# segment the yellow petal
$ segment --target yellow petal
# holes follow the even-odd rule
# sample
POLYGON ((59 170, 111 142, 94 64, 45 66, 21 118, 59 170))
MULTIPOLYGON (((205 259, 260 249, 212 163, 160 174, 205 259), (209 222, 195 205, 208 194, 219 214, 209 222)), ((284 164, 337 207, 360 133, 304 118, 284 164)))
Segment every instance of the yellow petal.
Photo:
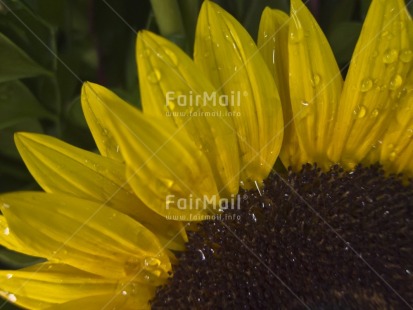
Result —
POLYGON ((385 1, 373 0, 364 23, 362 31, 353 55, 352 61, 347 76, 337 114, 337 120, 329 152, 330 158, 335 162, 341 161, 344 166, 351 167, 362 160, 371 149, 376 147, 380 138, 383 134, 392 115, 392 109, 397 106, 400 98, 404 93, 403 89, 406 81, 406 74, 411 66, 412 56, 411 21, 403 0, 389 0, 385 1))
POLYGON ((240 93, 241 100, 239 104, 229 105, 229 109, 235 116, 233 118, 238 137, 241 161, 241 179, 247 188, 255 181, 261 182, 269 173, 278 155, 282 143, 283 129, 283 120, 280 99, 273 79, 262 57, 253 41, 246 31, 235 19, 213 2, 205 1, 200 12, 196 33, 194 60, 211 80, 215 88, 227 95, 234 93, 240 93))
MULTIPOLYGON (((331 140, 334 122, 336 118, 337 109, 342 87, 342 80, 340 72, 327 40, 314 18, 304 4, 299 0, 291 0, 291 18, 289 22, 289 36, 288 40, 289 60, 289 78, 291 102, 295 127, 301 150, 305 151, 306 155, 305 162, 316 163, 324 167, 329 167, 330 163, 327 158, 326 149, 331 140)), ((296 169, 302 167, 299 165, 296 169)))
POLYGON ((182 223, 167 220, 150 209, 140 200, 135 195, 126 180, 125 175, 126 168, 122 162, 105 157, 74 147, 55 138, 43 135, 26 133, 17 133, 15 138, 16 145, 29 170, 38 183, 48 193, 63 193, 72 195, 101 203, 131 216, 160 237, 163 244, 168 244, 169 249, 184 250, 184 243, 187 239, 182 223), (178 239, 174 237, 178 234, 178 239))
MULTIPOLYGON (((397 108, 394 116, 390 121, 382 141, 380 156, 380 161, 387 173, 402 173, 407 177, 413 177, 413 145, 412 141, 413 137, 413 93, 410 92, 413 90, 413 80, 409 78, 409 89, 410 93, 401 100, 400 104, 397 108)), ((413 77, 413 72, 410 72, 410 77, 413 77)))
MULTIPOLYGON (((92 134, 99 151, 101 155, 107 157, 121 161, 123 161, 122 155, 119 150, 119 146, 115 140, 112 132, 108 129, 106 125, 106 121, 100 112, 102 111, 92 109, 89 105, 84 103, 85 99, 82 91, 81 98, 83 113, 86 119, 89 128, 92 134)), ((87 87, 89 84, 85 83, 83 87, 87 87)))
POLYGON ((232 118, 228 113, 223 96, 217 92, 201 71, 186 54, 174 44, 163 38, 149 32, 140 32, 138 37, 137 46, 138 55, 137 59, 140 79, 140 86, 142 97, 142 105, 145 114, 160 117, 165 121, 185 130, 199 149, 203 151, 209 162, 221 195, 226 197, 238 193, 239 181, 239 159, 237 142, 232 118))
POLYGON ((204 202, 205 198, 219 200, 219 196, 210 166, 204 154, 196 147, 185 131, 176 128, 167 123, 162 123, 162 119, 152 117, 144 115, 139 111, 121 100, 108 90, 101 86, 89 83, 83 89, 84 102, 95 110, 99 110, 105 117, 107 125, 113 133, 127 164, 127 178, 136 194, 146 205, 159 214, 171 220, 191 221, 204 219, 209 212, 218 212, 219 206, 213 203, 209 204, 199 203, 194 207, 193 200, 204 202))
POLYGON ((137 279, 145 282, 145 276, 151 275, 156 281, 158 276, 166 278, 171 267, 168 256, 162 249, 155 235, 131 218, 113 209, 101 205, 97 203, 61 194, 49 194, 37 192, 22 192, 0 195, 0 201, 1 211, 6 218, 11 232, 15 234, 24 245, 39 256, 48 258, 49 260, 62 262, 83 270, 99 275, 111 278, 119 278, 139 272, 137 279))
POLYGON ((8 224, 6 218, 2 215, 0 215, 0 245, 5 247, 11 250, 25 254, 35 256, 37 255, 37 252, 31 251, 32 250, 26 248, 16 236, 13 232, 11 232, 8 224))
POLYGON ((92 310, 111 309, 134 310, 138 309, 140 310, 151 309, 148 301, 153 297, 145 292, 144 292, 140 292, 132 296, 124 296, 123 294, 111 295, 103 295, 87 297, 67 302, 63 304, 56 305, 46 309, 49 310, 61 310, 84 309, 92 310))
MULTIPOLYGON (((152 297, 155 287, 134 282, 126 278, 123 280, 104 278, 88 273, 64 264, 43 263, 38 264, 19 270, 0 270, 0 293, 4 298, 17 305, 31 309, 43 309, 55 305, 58 309, 61 304, 72 300, 84 298, 90 298, 97 302, 102 301, 108 302, 112 299, 116 299, 123 295, 122 304, 128 301, 129 298, 135 299, 140 298, 143 306, 152 297), (106 295, 111 298, 102 299, 101 295, 106 295)), ((78 309, 95 309, 87 307, 78 309)))
POLYGON ((279 155, 285 167, 300 167, 300 164, 306 161, 307 156, 305 150, 301 150, 298 141, 298 137, 295 129, 291 105, 289 85, 289 57, 288 53, 289 17, 283 11, 277 10, 273 10, 267 7, 262 14, 258 35, 258 48, 262 55, 274 78, 281 99, 284 123, 284 135, 282 147, 279 155))

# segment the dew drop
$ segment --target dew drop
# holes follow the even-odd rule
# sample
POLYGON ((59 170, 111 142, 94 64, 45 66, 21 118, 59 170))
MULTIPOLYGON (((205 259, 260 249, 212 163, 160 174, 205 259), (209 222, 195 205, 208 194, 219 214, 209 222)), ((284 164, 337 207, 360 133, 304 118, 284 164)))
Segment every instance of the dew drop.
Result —
POLYGON ((403 81, 403 80, 401 76, 397 74, 398 75, 395 75, 392 79, 389 84, 389 89, 394 90, 398 88, 402 85, 403 81))
POLYGON ((363 105, 359 105, 353 112, 354 116, 359 119, 364 118, 366 115, 367 110, 366 109, 363 105))
POLYGON ((8 294, 7 298, 9 302, 15 303, 17 300, 16 296, 13 294, 8 294))
POLYGON ((297 43, 301 42, 304 36, 304 32, 302 28, 298 28, 296 29, 291 31, 290 34, 290 41, 293 43, 297 43))
POLYGON ((392 162, 396 159, 397 153, 395 152, 391 152, 389 156, 389 160, 392 162))
POLYGON ((7 279, 11 279, 13 276, 14 275, 10 273, 9 272, 6 276, 7 279))
POLYGON ((413 129, 412 128, 408 128, 410 129, 407 129, 407 137, 410 138, 413 136, 413 129))
POLYGON ((404 30, 406 26, 405 22, 401 21, 396 24, 398 25, 400 29, 399 30, 403 31, 404 30))
POLYGON ((167 48, 164 48, 164 52, 169 58, 170 62, 173 66, 177 66, 178 64, 178 60, 177 56, 174 52, 167 48))
POLYGON ((308 107, 309 106, 309 102, 304 100, 302 100, 301 103, 303 106, 308 107))
POLYGON ((154 83, 158 83, 160 81, 161 77, 161 73, 158 69, 154 69, 147 77, 149 82, 154 83))
POLYGON ((395 49, 388 49, 384 52, 383 61, 384 63, 389 64, 395 62, 398 58, 398 51, 395 49))
POLYGON ((129 294, 128 293, 126 290, 124 290, 120 293, 125 296, 129 294))
POLYGON ((144 259, 144 265, 148 267, 157 267, 161 265, 161 261, 159 259, 151 257, 148 257, 144 259))
POLYGON ((10 205, 6 203, 3 203, 3 207, 7 209, 11 208, 10 207, 10 205))
POLYGON ((371 113, 371 116, 375 118, 379 115, 379 113, 378 109, 374 109, 371 113))
POLYGON ((129 258, 125 263, 125 269, 131 270, 132 269, 136 269, 139 265, 139 261, 137 257, 133 256, 129 258))
POLYGON ((311 85, 314 87, 318 85, 319 85, 319 84, 321 80, 321 78, 318 74, 314 74, 312 78, 311 79, 311 85))
POLYGON ((365 92, 369 91, 372 87, 373 86, 373 82, 370 78, 366 78, 361 81, 360 90, 361 92, 365 92))
POLYGON ((167 106, 172 112, 174 110, 176 106, 174 102, 170 101, 169 101, 167 106))
POLYGON ((8 236, 10 233, 9 227, 5 227, 7 228, 4 228, 3 233, 4 235, 8 236))
POLYGON ((168 188, 172 188, 173 184, 174 186, 174 181, 170 179, 165 179, 167 178, 163 179, 162 180, 164 185, 168 188))
POLYGON ((413 54, 412 50, 408 49, 405 49, 401 51, 400 55, 400 59, 401 61, 406 63, 411 62, 413 58, 413 54))
POLYGON ((404 86, 397 94, 397 99, 401 99, 403 97, 407 94, 407 90, 404 86))

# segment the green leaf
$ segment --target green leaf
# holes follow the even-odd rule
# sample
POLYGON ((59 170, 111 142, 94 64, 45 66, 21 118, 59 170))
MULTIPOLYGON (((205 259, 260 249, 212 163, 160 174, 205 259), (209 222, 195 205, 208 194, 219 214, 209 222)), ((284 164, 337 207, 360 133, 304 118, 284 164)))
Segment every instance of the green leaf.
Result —
POLYGON ((52 120, 57 120, 54 116, 43 107, 23 83, 16 80, 17 81, 12 81, 0 83, 0 130, 28 119, 38 119, 42 118, 52 120))
POLYGON ((55 71, 57 60, 55 56, 57 51, 56 47, 55 36, 56 29, 53 28, 39 17, 34 14, 22 1, 8 0, 2 0, 3 10, 0 11, 0 33, 2 33, 28 54, 36 63, 50 71, 55 71))
POLYGON ((31 77, 43 74, 51 74, 48 71, 35 62, 21 49, 5 36, 0 33, 0 82, 8 81, 26 77, 31 77))

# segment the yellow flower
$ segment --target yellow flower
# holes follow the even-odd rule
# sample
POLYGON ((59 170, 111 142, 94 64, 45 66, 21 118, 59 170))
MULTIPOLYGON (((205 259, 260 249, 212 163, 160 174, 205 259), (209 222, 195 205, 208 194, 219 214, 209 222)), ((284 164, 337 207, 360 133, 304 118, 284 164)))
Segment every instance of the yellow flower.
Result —
POLYGON ((143 111, 133 108, 106 88, 86 82, 82 90, 83 111, 101 155, 78 149, 54 138, 36 134, 20 133, 16 135, 16 145, 28 168, 44 191, 12 193, 0 195, 1 227, 0 244, 17 251, 47 259, 43 263, 16 271, 0 271, 0 293, 5 299, 30 309, 54 308, 58 309, 147 308, 157 286, 165 283, 172 273, 171 265, 177 262, 173 251, 183 251, 187 240, 186 223, 207 219, 212 214, 220 214, 222 198, 231 199, 239 192, 239 183, 244 189, 259 188, 270 172, 279 154, 284 164, 298 170, 304 162, 317 163, 325 169, 336 163, 352 169, 357 163, 381 162, 389 172, 413 173, 411 155, 412 117, 409 73, 412 61, 411 21, 401 0, 374 0, 366 20, 343 90, 341 76, 325 37, 300 0, 291 0, 291 19, 283 13, 266 9, 260 26, 259 49, 235 19, 212 2, 205 2, 200 13, 196 34, 194 62, 172 43, 152 33, 140 32, 137 42, 137 58, 143 111))
POLYGON ((18 133, 15 138, 16 144, 28 168, 45 192, 23 192, 0 195, 2 215, 0 221, 2 227, 1 244, 16 251, 45 258, 46 262, 17 271, 0 271, 2 297, 21 306, 33 309, 56 307, 100 309, 106 306, 137 309, 147 307, 156 287, 166 281, 172 271, 170 263, 176 260, 171 250, 182 251, 187 238, 183 222, 199 221, 214 213, 219 213, 221 198, 233 199, 241 182, 246 188, 259 185, 269 174, 281 148, 283 127, 281 104, 275 84, 257 48, 243 28, 225 12, 219 13, 216 5, 206 1, 200 17, 200 33, 208 19, 213 19, 215 26, 211 31, 214 38, 195 47, 199 53, 194 62, 174 44, 152 33, 140 32, 137 42, 137 57, 143 106, 143 112, 132 107, 106 88, 86 82, 82 90, 82 105, 85 116, 101 155, 78 149, 54 138, 38 134, 18 133), (195 63, 201 64, 206 61, 219 61, 215 71, 204 72, 195 63), (233 50, 217 46, 224 40, 232 44, 233 50), (229 52, 233 62, 226 64, 229 52), (229 27, 228 31, 220 32, 225 27, 229 27))
POLYGON ((286 125, 283 146, 280 156, 285 166, 291 166, 297 170, 304 162, 316 163, 326 169, 336 162, 349 169, 360 163, 368 164, 380 162, 388 173, 404 173, 409 176, 413 176, 413 163, 410 159, 413 151, 413 144, 409 142, 413 136, 412 92, 413 29, 412 22, 403 0, 381 1, 373 1, 367 16, 350 64, 349 70, 344 84, 333 54, 325 37, 316 22, 301 1, 295 0, 291 2, 291 18, 281 11, 266 9, 263 14, 260 26, 258 45, 268 65, 271 69, 282 99, 284 117, 286 125))

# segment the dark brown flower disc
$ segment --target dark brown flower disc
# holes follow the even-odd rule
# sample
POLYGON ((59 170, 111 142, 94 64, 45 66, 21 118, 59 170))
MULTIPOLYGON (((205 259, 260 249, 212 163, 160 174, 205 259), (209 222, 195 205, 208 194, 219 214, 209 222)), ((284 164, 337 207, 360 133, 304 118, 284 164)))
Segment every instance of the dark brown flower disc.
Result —
POLYGON ((346 172, 336 166, 323 173, 316 166, 306 165, 298 174, 290 171, 282 175, 272 172, 261 191, 240 191, 240 210, 227 210, 219 219, 202 222, 196 232, 190 232, 186 251, 178 254, 179 262, 174 268, 174 275, 166 285, 159 288, 152 304, 153 309, 385 309, 410 309, 413 305, 413 228, 412 221, 413 187, 412 182, 404 186, 398 176, 386 177, 379 166, 364 168, 360 166, 351 172, 346 172))

